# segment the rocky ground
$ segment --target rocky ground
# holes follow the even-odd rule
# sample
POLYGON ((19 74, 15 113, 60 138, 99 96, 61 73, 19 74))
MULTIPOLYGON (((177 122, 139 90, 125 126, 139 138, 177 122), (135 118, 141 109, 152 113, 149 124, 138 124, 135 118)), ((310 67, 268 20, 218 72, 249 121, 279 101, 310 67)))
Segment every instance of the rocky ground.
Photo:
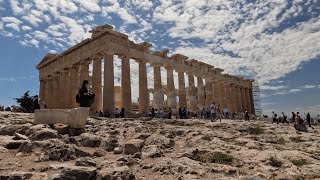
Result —
POLYGON ((143 179, 150 180, 154 179, 161 180, 176 179, 180 180, 193 179, 239 179, 248 180, 271 179, 320 179, 320 127, 316 127, 307 133, 297 133, 292 126, 272 124, 262 121, 247 122, 240 120, 222 120, 222 122, 213 122, 205 120, 166 120, 143 118, 145 119, 117 119, 89 118, 87 126, 82 134, 77 136, 78 130, 69 130, 63 125, 32 125, 33 114, 24 114, 0 112, 0 180, 11 179, 52 179, 56 180, 63 179, 94 179, 119 180, 143 179))

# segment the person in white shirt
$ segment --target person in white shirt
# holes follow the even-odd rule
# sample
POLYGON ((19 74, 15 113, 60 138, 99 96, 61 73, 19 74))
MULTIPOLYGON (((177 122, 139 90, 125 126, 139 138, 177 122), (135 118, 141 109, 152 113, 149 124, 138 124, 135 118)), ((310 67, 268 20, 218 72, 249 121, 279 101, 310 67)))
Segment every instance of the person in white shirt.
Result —
POLYGON ((210 104, 210 109, 211 115, 213 120, 215 120, 216 113, 215 110, 215 104, 213 101, 211 105, 210 104))
POLYGON ((224 112, 224 114, 225 118, 229 118, 229 112, 228 107, 225 107, 224 112))

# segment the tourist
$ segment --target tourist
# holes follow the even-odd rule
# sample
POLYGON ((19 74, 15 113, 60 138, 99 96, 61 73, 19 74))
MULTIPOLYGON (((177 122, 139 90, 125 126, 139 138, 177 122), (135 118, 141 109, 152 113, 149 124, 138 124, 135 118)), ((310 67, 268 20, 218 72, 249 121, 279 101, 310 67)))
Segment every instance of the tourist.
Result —
POLYGON ((210 115, 211 113, 208 107, 206 110, 206 118, 209 119, 210 119, 210 115))
POLYGON ((307 127, 303 119, 299 116, 298 115, 300 113, 297 113, 297 116, 295 119, 294 128, 298 131, 307 132, 307 127))
POLYGON ((82 84, 82 86, 79 91, 79 97, 80 107, 90 107, 89 98, 90 100, 88 88, 89 82, 86 80, 84 80, 82 84))
POLYGON ((182 110, 183 109, 179 108, 179 118, 182 119, 183 117, 182 118, 183 113, 182 115, 182 110))
POLYGON ((33 105, 32 103, 33 109, 34 112, 36 109, 40 109, 39 100, 38 95, 35 95, 33 99, 33 103, 32 101, 33 105))
POLYGON ((120 117, 120 113, 118 108, 115 108, 115 118, 119 118, 120 117))
POLYGON ((158 118, 159 116, 159 114, 158 109, 155 109, 155 117, 158 118))
POLYGON ((245 121, 250 121, 250 116, 248 111, 246 109, 244 113, 245 119, 245 121))
MULTIPOLYGON (((212 119, 214 120, 216 115, 215 108, 216 110, 215 104, 213 101, 210 106, 210 111, 212 119)), ((209 116, 209 118, 210 118, 210 117, 209 116)))
POLYGON ((160 108, 158 113, 159 115, 157 116, 161 119, 163 119, 163 112, 162 108, 160 108))
POLYGON ((320 115, 317 115, 317 123, 320 124, 320 115))
POLYGON ((151 117, 154 118, 155 118, 155 110, 156 109, 152 108, 151 113, 151 117))
POLYGON ((224 110, 224 114, 225 118, 227 118, 228 120, 229 116, 229 110, 227 106, 226 106, 224 110))
POLYGON ((201 114, 201 119, 205 119, 206 112, 204 107, 203 109, 202 107, 201 114))
POLYGON ((310 128, 311 126, 311 118, 310 113, 307 113, 306 115, 306 119, 309 126, 310 128))
POLYGON ((120 113, 120 117, 123 118, 125 117, 125 109, 126 108, 122 107, 120 113))
POLYGON ((291 123, 294 123, 295 121, 296 115, 293 111, 292 114, 291 123))
POLYGON ((190 117, 190 112, 189 108, 187 108, 186 113, 186 119, 189 119, 190 117))
POLYGON ((168 112, 168 119, 171 119, 172 113, 171 107, 169 107, 168 112))
POLYGON ((100 109, 99 113, 99 117, 103 117, 103 113, 100 109))
POLYGON ((43 100, 39 98, 38 102, 39 100, 38 104, 39 103, 40 110, 41 109, 46 109, 47 108, 46 104, 43 100))
POLYGON ((218 107, 217 106, 216 111, 217 119, 220 119, 220 123, 222 119, 221 115, 222 116, 221 108, 219 104, 218 107))
POLYGON ((197 108, 196 113, 196 117, 197 119, 201 119, 201 112, 200 108, 197 108))
POLYGON ((283 111, 282 114, 282 123, 286 123, 289 124, 289 120, 288 122, 287 117, 284 113, 283 111))
POLYGON ((274 113, 273 115, 273 119, 272 124, 275 122, 277 122, 278 125, 279 123, 279 121, 277 117, 277 114, 274 113))
POLYGON ((184 108, 182 112, 183 119, 186 119, 187 117, 187 111, 185 107, 184 108))
POLYGON ((148 112, 148 117, 152 117, 152 111, 151 113, 152 109, 150 108, 148 112))

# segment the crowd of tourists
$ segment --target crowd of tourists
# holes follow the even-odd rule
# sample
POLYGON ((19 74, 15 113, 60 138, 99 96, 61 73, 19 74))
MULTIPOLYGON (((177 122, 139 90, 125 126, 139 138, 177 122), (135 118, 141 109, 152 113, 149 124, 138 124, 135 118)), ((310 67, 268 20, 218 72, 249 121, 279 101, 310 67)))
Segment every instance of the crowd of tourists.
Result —
POLYGON ((299 112, 292 112, 291 115, 290 119, 283 111, 279 117, 273 110, 272 115, 272 124, 275 123, 279 124, 280 123, 284 124, 284 123, 288 124, 292 123, 293 124, 295 129, 299 131, 303 131, 306 132, 307 130, 307 126, 311 127, 309 128, 314 128, 311 126, 320 124, 320 118, 318 114, 316 118, 311 118, 311 117, 310 113, 304 113, 305 117, 306 118, 302 118, 299 112))

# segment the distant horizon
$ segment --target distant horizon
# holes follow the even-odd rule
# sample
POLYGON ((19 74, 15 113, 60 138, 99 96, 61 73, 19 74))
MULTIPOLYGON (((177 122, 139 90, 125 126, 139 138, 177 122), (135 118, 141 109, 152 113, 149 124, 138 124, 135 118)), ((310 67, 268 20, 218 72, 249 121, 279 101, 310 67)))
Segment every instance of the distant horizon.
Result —
MULTIPOLYGON (((13 98, 20 97, 28 88, 32 95, 38 94, 39 88, 38 72, 35 67, 47 53, 59 53, 91 36, 90 30, 98 25, 111 24, 115 30, 128 35, 129 39, 136 43, 147 42, 152 44, 151 50, 169 49, 169 55, 179 53, 225 70, 224 72, 232 75, 255 79, 260 83, 261 97, 261 103, 263 114, 269 115, 273 111, 286 112, 291 113, 292 111, 307 112, 314 114, 320 114, 320 70, 320 7, 316 1, 308 0, 303 2, 286 0, 276 2, 269 0, 250 2, 223 2, 189 0, 178 2, 172 0, 164 1, 154 1, 146 0, 142 2, 136 1, 90 1, 82 0, 65 3, 56 1, 40 1, 42 2, 8 0, 0 2, 0 49, 2 50, 0 72, 0 105, 10 106, 15 103, 13 98)), ((132 72, 131 76, 132 90, 132 99, 136 101, 138 94, 138 78, 136 74, 132 72)), ((115 55, 115 85, 120 85, 121 62, 115 55)), ((149 64, 147 68, 148 78, 148 88, 153 88, 153 69, 149 64)), ((162 82, 166 85, 166 70, 161 68, 162 82)), ((137 63, 131 60, 131 70, 138 71, 137 63)), ((178 87, 176 72, 175 75, 175 86, 178 87)))

